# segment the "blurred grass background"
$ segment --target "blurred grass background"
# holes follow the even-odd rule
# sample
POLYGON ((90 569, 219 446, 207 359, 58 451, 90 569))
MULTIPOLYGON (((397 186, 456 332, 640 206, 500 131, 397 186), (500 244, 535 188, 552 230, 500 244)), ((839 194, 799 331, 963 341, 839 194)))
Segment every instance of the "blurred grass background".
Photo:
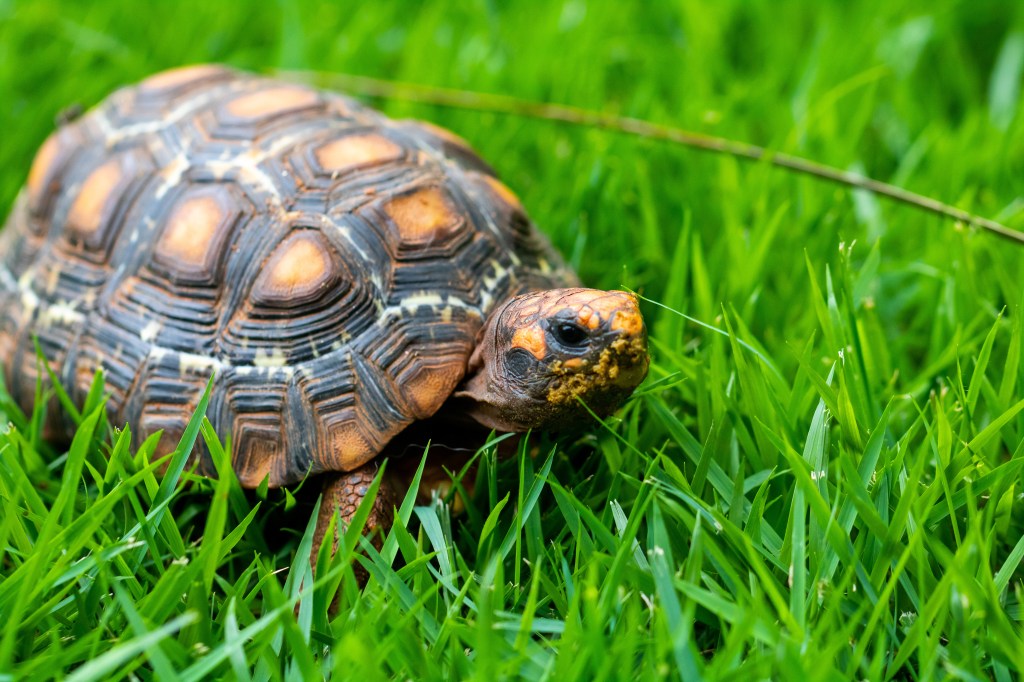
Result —
MULTIPOLYGON (((6 478, 0 606, 8 624, 0 641, 0 672, 58 674, 106 652, 105 666, 79 669, 83 680, 131 670, 148 680, 180 672, 272 679, 332 670, 380 677, 720 678, 1014 678, 1022 666, 1020 617, 1022 506, 1020 368, 1024 250, 927 214, 781 170, 613 133, 518 117, 380 99, 371 101, 390 115, 428 119, 467 138, 495 167, 591 287, 632 287, 653 300, 731 332, 726 339, 648 303, 655 366, 644 394, 610 427, 555 447, 551 475, 534 480, 542 459, 492 476, 463 520, 418 509, 400 540, 402 562, 383 561, 364 594, 350 588, 333 620, 320 594, 310 621, 295 622, 273 571, 296 560, 295 545, 268 549, 256 535, 271 522, 263 509, 231 555, 212 558, 197 546, 209 497, 185 494, 174 515, 185 543, 154 534, 143 571, 100 560, 87 585, 61 578, 73 558, 34 543, 37 507, 6 478), (181 604, 153 606, 183 556, 211 567, 208 579, 191 583, 181 604), (36 556, 54 577, 35 587, 47 610, 18 606, 9 593, 36 556), (160 630, 173 618, 198 613, 196 624, 160 630), (512 501, 489 522, 488 513, 510 489, 512 501), (248 639, 237 637, 242 628, 270 621, 248 639), (118 584, 117 600, 93 592, 118 584)), ((93 105, 114 88, 175 65, 216 60, 252 70, 310 69, 464 89, 623 114, 758 144, 870 175, 1024 229, 1023 3, 1008 1, 783 1, 354 3, 72 2, 0 0, 0 209, 6 213, 56 115, 70 104, 93 105)), ((64 459, 33 469, 32 447, 7 434, 0 441, 7 468, 21 452, 28 481, 59 483, 64 459)), ((114 514, 81 555, 116 552, 129 524, 114 514)), ((74 507, 83 515, 104 497, 85 484, 74 507)), ((239 502, 227 525, 240 524, 249 509, 239 502)))
MULTIPOLYGON (((505 94, 639 117, 769 146, 888 180, 991 216, 1010 219, 1018 213, 1016 180, 1024 171, 1024 141, 1017 111, 1021 76, 1021 7, 1014 2, 931 2, 517 3, 383 3, 370 9, 338 3, 152 3, 144 8, 116 2, 20 2, 0 1, 0 79, 3 89, 0 207, 8 208, 34 152, 59 112, 72 103, 92 105, 113 89, 161 69, 185 63, 219 61, 254 70, 315 69, 505 94)), ((817 264, 833 258, 837 241, 883 237, 893 256, 946 260, 950 233, 937 218, 877 203, 781 172, 600 132, 529 120, 390 101, 377 103, 392 115, 421 117, 451 128, 470 140, 520 194, 535 217, 594 285, 630 284, 658 297, 687 211, 709 255, 716 292, 702 315, 715 314, 718 301, 746 304, 756 290, 786 301, 804 286, 800 253, 806 250, 817 264), (762 241, 768 256, 798 257, 798 268, 739 268, 729 245, 762 241), (769 240, 761 236, 773 212, 788 203, 787 215, 769 240), (793 220, 817 225, 812 231, 794 228, 793 220)), ((782 336, 798 319, 779 319, 771 305, 771 316, 748 318, 756 328, 782 336)))

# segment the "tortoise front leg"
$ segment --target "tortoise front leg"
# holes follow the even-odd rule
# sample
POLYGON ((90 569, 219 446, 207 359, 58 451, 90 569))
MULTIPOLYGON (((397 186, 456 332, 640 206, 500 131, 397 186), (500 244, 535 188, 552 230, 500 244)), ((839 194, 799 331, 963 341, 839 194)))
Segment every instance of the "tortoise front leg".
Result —
MULTIPOLYGON (((341 521, 336 524, 331 549, 332 555, 337 551, 340 535, 352 520, 360 504, 366 495, 379 469, 378 461, 374 460, 353 471, 324 475, 323 494, 314 537, 311 560, 314 565, 329 524, 334 514, 338 513, 341 521)), ((383 536, 390 528, 393 522, 395 493, 391 478, 385 473, 364 528, 364 534, 372 539, 375 546, 380 547, 383 536)))

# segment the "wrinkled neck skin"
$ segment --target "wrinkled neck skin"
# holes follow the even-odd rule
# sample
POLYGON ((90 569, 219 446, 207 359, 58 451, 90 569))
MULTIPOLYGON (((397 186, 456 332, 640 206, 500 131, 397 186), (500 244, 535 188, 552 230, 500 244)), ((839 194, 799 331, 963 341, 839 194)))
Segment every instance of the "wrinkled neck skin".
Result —
POLYGON ((467 414, 465 408, 461 401, 450 398, 437 413, 430 418, 413 423, 394 438, 382 453, 389 457, 396 458, 410 457, 418 461, 428 445, 432 461, 440 456, 474 455, 486 441, 492 430, 467 414))
MULTIPOLYGON (((489 432, 510 433, 523 433, 531 429, 536 420, 531 418, 533 411, 542 412, 545 404, 544 400, 535 400, 534 410, 523 410, 507 397, 518 394, 504 379, 504 368, 500 362, 485 362, 485 358, 499 358, 500 354, 495 322, 501 311, 492 314, 479 332, 475 349, 469 360, 464 378, 457 389, 436 414, 429 418, 412 424, 396 437, 388 447, 387 454, 393 457, 421 454, 429 442, 432 460, 437 454, 457 460, 465 453, 475 453, 486 440, 489 432)), ((503 441, 502 450, 514 452, 518 439, 503 441)))
POLYGON ((497 313, 488 320, 470 360, 466 377, 451 401, 461 405, 465 414, 485 428, 502 432, 523 432, 543 426, 546 401, 537 398, 523 400, 520 396, 529 396, 529 386, 527 381, 511 381, 503 369, 502 355, 497 335, 498 326, 495 321, 501 313, 497 313))

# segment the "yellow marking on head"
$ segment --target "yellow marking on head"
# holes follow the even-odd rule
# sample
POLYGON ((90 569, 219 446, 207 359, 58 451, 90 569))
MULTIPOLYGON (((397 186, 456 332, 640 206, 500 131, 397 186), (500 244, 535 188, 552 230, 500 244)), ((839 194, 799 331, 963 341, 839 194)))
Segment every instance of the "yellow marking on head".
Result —
POLYGON ((616 312, 611 325, 612 331, 621 331, 625 334, 630 335, 637 335, 641 334, 644 328, 643 318, 637 309, 621 309, 616 312))
POLYGON ((397 159, 402 155, 402 148, 394 142, 381 135, 375 134, 363 134, 350 136, 334 140, 317 149, 315 153, 317 161, 323 170, 330 172, 339 172, 370 163, 380 163, 397 159))
POLYGON ((578 323, 592 330, 611 319, 611 329, 629 334, 640 334, 644 326, 635 295, 621 291, 603 291, 587 289, 580 289, 565 295, 559 295, 548 304, 554 312, 568 308, 576 311, 578 323))
POLYGON ((557 405, 566 405, 572 403, 578 398, 586 399, 600 393, 625 389, 631 390, 641 383, 647 372, 648 360, 646 344, 642 337, 637 336, 629 338, 620 338, 602 350, 597 361, 591 368, 580 371, 570 365, 572 361, 551 363, 551 371, 560 376, 560 380, 548 391, 547 398, 548 402, 557 405))
POLYGON ((538 324, 517 329, 512 338, 512 346, 524 349, 531 353, 537 360, 543 360, 547 353, 546 341, 544 333, 538 324))
POLYGON ((602 319, 600 315, 592 308, 588 305, 584 305, 579 310, 577 317, 578 322, 582 325, 592 330, 596 329, 600 326, 602 319))
POLYGON ((392 199, 385 204, 385 212, 396 225, 403 241, 414 243, 428 243, 444 237, 458 227, 463 219, 450 199, 444 191, 435 187, 430 187, 392 199))
POLYGON ((624 309, 635 309, 636 305, 635 297, 625 292, 617 291, 607 291, 595 296, 591 293, 591 298, 586 302, 590 307, 605 320, 609 319, 616 313, 624 309))
POLYGON ((579 370, 587 365, 587 361, 582 358, 572 358, 568 360, 562 361, 562 366, 571 370, 579 370))
POLYGON ((45 189, 44 185, 59 151, 56 132, 46 139, 34 158, 27 181, 30 205, 37 210, 45 189))
POLYGON ((119 158, 112 158, 97 168, 88 176, 71 206, 68 216, 69 226, 77 232, 86 236, 94 234, 102 224, 103 212, 110 198, 123 176, 119 158))
POLYGON ((167 70, 149 77, 139 83, 142 88, 155 90, 171 88, 201 79, 221 71, 219 67, 207 64, 186 66, 167 70))
POLYGON ((224 217, 224 212, 214 197, 200 196, 187 199, 176 207, 168 221, 157 248, 162 255, 196 266, 203 266, 208 256, 209 250, 216 236, 217 230, 224 217))
POLYGON ((523 206, 518 196, 507 186, 495 177, 485 174, 480 175, 489 186, 503 201, 519 211, 524 211, 523 206))
POLYGON ((318 102, 319 98, 316 92, 308 89, 295 86, 281 86, 248 94, 235 99, 227 105, 227 110, 230 114, 243 118, 255 118, 275 115, 312 106, 318 102))

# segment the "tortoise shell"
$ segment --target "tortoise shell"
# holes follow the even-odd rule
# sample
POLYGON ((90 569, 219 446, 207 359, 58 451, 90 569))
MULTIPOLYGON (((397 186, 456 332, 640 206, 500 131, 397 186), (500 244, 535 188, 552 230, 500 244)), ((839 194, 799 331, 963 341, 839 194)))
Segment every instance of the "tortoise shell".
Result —
MULTIPOLYGON (((220 434, 231 436, 233 465, 243 486, 290 484, 312 473, 353 470, 369 460, 410 423, 432 416, 460 382, 484 321, 493 307, 522 292, 575 285, 575 276, 530 222, 515 196, 461 138, 426 123, 392 120, 347 97, 215 66, 195 66, 159 74, 115 93, 87 115, 58 129, 42 146, 0 238, 0 352, 10 393, 26 409, 34 400, 38 375, 34 338, 75 401, 83 401, 97 370, 104 370, 112 419, 145 437, 161 430, 172 448, 214 376, 208 415, 220 434)), ((49 428, 70 432, 69 418, 54 416, 49 428)))

